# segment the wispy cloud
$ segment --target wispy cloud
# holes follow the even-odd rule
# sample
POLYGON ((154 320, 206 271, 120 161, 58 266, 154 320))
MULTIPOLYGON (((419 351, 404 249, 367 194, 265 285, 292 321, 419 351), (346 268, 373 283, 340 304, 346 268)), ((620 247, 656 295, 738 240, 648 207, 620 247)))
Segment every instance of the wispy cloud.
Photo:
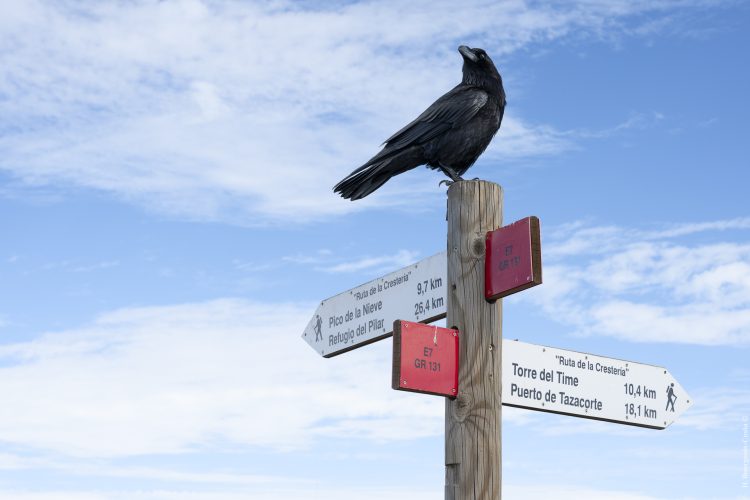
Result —
POLYGON ((725 387, 723 388, 704 388, 694 391, 693 397, 696 403, 685 415, 681 416, 680 426, 684 426, 699 431, 705 431, 711 429, 725 429, 733 427, 745 417, 750 416, 750 389, 725 387))
POLYGON ((371 273, 389 272, 395 269, 412 264, 418 260, 419 252, 405 249, 398 250, 394 254, 380 255, 365 255, 353 259, 339 255, 328 249, 319 249, 308 252, 282 256, 268 262, 248 262, 237 259, 232 262, 233 266, 238 270, 245 272, 252 273, 271 271, 292 265, 306 267, 318 272, 330 274, 351 273, 363 271, 371 273))
MULTIPOLYGON (((113 259, 90 263, 67 260, 51 261, 41 264, 37 267, 27 267, 21 272, 28 273, 49 272, 88 273, 105 270, 117 267, 121 264, 120 260, 113 259)), ((20 259, 16 257, 14 260, 7 261, 13 264, 18 263, 20 259)))
POLYGON ((545 232, 545 237, 552 243, 545 251, 545 258, 571 257, 576 255, 597 253, 603 254, 615 251, 635 242, 651 242, 676 238, 700 233, 750 229, 750 217, 739 217, 725 220, 672 224, 667 224, 652 229, 597 225, 589 221, 578 221, 552 228, 545 232))
POLYGON ((392 270, 399 267, 404 267, 417 261, 418 252, 406 250, 400 250, 393 255, 373 256, 368 256, 362 257, 356 260, 318 268, 319 270, 330 273, 346 273, 362 271, 367 269, 384 270, 392 270))
POLYGON ((313 305, 269 304, 227 299, 202 303, 117 310, 104 315, 82 328, 45 334, 27 342, 0 345, 0 392, 6 405, 14 410, 0 414, 0 440, 11 445, 67 456, 90 457, 117 457, 159 453, 181 453, 198 446, 209 450, 214 444, 227 442, 264 449, 281 450, 306 448, 323 436, 355 436, 359 439, 398 440, 442 433, 442 402, 437 398, 418 398, 392 390, 379 376, 390 361, 390 346, 378 345, 327 361, 314 354, 299 337, 314 310, 313 305), (356 375, 342 378, 342 373, 356 375))
POLYGON ((612 226, 604 227, 571 225, 551 231, 545 241, 545 286, 529 291, 518 300, 535 300, 555 319, 571 325, 581 334, 604 335, 640 342, 673 342, 712 345, 750 344, 750 243, 710 240, 709 235, 730 229, 744 230, 750 228, 747 217, 729 220, 676 225, 653 230, 637 230, 612 226), (686 237, 704 232, 702 243, 692 243, 686 237))
MULTIPOLYGON (((262 303, 233 299, 224 299, 200 303, 123 309, 104 314, 80 328, 43 334, 30 341, 0 344, 0 393, 11 412, 0 412, 0 438, 8 449, 23 449, 27 455, 0 454, 0 469, 52 472, 81 479, 78 484, 105 484, 105 490, 62 491, 39 489, 32 491, 0 489, 0 498, 28 499, 107 498, 265 498, 283 500, 295 498, 432 498, 436 493, 428 489, 415 492, 406 488, 330 487, 314 483, 301 473, 289 478, 214 468, 201 472, 175 466, 148 466, 125 458, 175 454, 179 457, 218 450, 296 451, 329 440, 388 443, 444 435, 444 403, 441 399, 392 391, 382 375, 390 362, 390 345, 382 342, 328 361, 317 356, 298 337, 314 309, 312 305, 262 303), (119 478, 139 480, 137 491, 109 489, 122 487, 119 478)), ((681 418, 680 426, 701 431, 718 428, 747 410, 748 391, 705 388, 694 395, 703 402, 681 418)), ((652 500, 641 493, 549 484, 535 487, 507 484, 505 494, 520 498, 541 498, 556 490, 559 498, 609 498, 627 500, 652 500)), ((504 421, 514 426, 537 426, 549 435, 605 433, 619 432, 612 424, 560 417, 553 427, 544 429, 534 412, 504 408, 504 421)), ((622 427, 619 431, 633 437, 642 431, 622 427)))
POLYGON ((314 252, 302 254, 291 255, 282 257, 283 261, 299 264, 319 264, 331 258, 333 252, 327 249, 320 249, 314 252))
POLYGON ((89 272, 112 268, 120 265, 120 260, 108 260, 106 261, 101 261, 94 264, 77 266, 71 269, 72 272, 89 272))
POLYGON ((217 484, 225 486, 233 486, 237 485, 252 486, 274 484, 284 484, 289 485, 310 483, 310 481, 290 476, 261 475, 242 473, 181 471, 181 470, 162 467, 153 467, 109 464, 102 461, 79 459, 67 457, 63 460, 47 457, 27 457, 22 455, 2 454, 0 458, 0 470, 40 470, 53 471, 78 477, 95 478, 124 478, 159 481, 163 483, 198 484, 217 484))
MULTIPOLYGON (((641 36, 631 28, 644 23, 643 14, 658 18, 703 2, 593 2, 534 4, 523 2, 473 2, 457 10, 452 2, 359 2, 320 7, 290 3, 215 3, 187 0, 179 2, 95 3, 79 8, 67 3, 34 1, 6 4, 0 24, 0 167, 28 185, 74 186, 108 191, 123 199, 187 217, 230 220, 242 224, 262 224, 274 219, 304 220, 371 207, 371 203, 346 204, 332 194, 330 186, 376 151, 378 142, 415 115, 458 80, 460 60, 454 49, 460 42, 486 46, 502 68, 505 56, 526 47, 579 36, 609 39, 619 36, 641 36)), ((547 125, 529 124, 511 108, 500 135, 488 153, 488 161, 498 157, 516 158, 554 153, 570 148, 572 140, 547 125)), ((379 206, 405 203, 403 197, 377 194, 379 206)))
MULTIPOLYGON (((423 488, 417 489, 378 487, 362 487, 342 486, 338 488, 300 487, 285 485, 280 485, 270 488, 254 489, 249 493, 245 491, 239 492, 235 491, 196 489, 171 489, 95 491, 78 490, 72 491, 22 491, 16 490, 4 491, 0 490, 0 500, 246 500, 251 497, 266 500, 296 500, 302 498, 312 500, 347 500, 353 498, 364 500, 375 500, 386 498, 397 500, 429 500, 435 498, 437 491, 423 488)), ((644 497, 636 498, 623 497, 617 500, 651 500, 644 497)))
POLYGON ((580 129, 561 132, 558 134, 562 137, 582 138, 587 139, 597 139, 611 137, 622 133, 629 130, 643 130, 652 128, 665 118, 663 114, 655 111, 650 113, 634 113, 626 120, 611 127, 597 130, 580 129))
POLYGON ((521 498, 525 500, 543 500, 551 498, 562 500, 658 500, 665 497, 657 497, 635 491, 631 492, 626 491, 606 490, 568 485, 511 485, 507 488, 504 488, 504 493, 512 498, 521 498))
MULTIPOLYGON (((215 490, 205 490, 195 491, 158 489, 151 491, 111 491, 101 492, 80 490, 39 492, 35 491, 0 491, 0 499, 5 500, 179 500, 247 500, 249 493, 215 490)), ((440 487, 431 486, 415 489, 392 487, 374 487, 360 488, 342 484, 339 488, 283 487, 253 491, 253 498, 261 498, 265 500, 296 500, 302 498, 313 500, 344 500, 354 498, 362 500, 372 500, 386 498, 397 500, 427 500, 439 497, 443 493, 440 487)), ((503 486, 503 494, 512 498, 527 500, 545 500, 551 498, 562 500, 665 500, 672 497, 653 496, 635 491, 609 490, 557 484, 536 486, 509 484, 503 486)), ((682 497, 686 500, 692 500, 687 497, 682 497)), ((722 500, 719 496, 715 499, 722 500)))

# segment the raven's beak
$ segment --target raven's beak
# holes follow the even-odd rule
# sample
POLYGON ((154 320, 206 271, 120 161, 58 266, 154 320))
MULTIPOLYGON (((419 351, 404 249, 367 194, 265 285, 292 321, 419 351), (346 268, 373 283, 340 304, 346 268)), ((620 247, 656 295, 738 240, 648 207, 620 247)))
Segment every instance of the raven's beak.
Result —
POLYGON ((458 50, 463 57, 468 60, 474 63, 475 63, 479 60, 478 59, 476 55, 471 48, 468 47, 464 45, 460 45, 462 46, 459 46, 458 50))

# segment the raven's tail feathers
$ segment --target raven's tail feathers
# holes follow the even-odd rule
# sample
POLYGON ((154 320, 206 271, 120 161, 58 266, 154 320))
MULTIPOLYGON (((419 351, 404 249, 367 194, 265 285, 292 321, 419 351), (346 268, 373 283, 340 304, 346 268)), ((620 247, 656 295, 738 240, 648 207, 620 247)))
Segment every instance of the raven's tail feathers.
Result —
POLYGON ((396 156, 392 156, 358 168, 334 186, 334 192, 338 193, 343 197, 353 201, 366 197, 387 182, 391 177, 405 172, 423 163, 420 155, 413 151, 409 151, 396 156))
POLYGON ((388 166, 391 162, 389 158, 386 160, 370 165, 363 169, 352 173, 334 186, 334 192, 338 193, 346 199, 355 200, 361 199, 375 191, 391 178, 393 173, 389 171, 388 166))

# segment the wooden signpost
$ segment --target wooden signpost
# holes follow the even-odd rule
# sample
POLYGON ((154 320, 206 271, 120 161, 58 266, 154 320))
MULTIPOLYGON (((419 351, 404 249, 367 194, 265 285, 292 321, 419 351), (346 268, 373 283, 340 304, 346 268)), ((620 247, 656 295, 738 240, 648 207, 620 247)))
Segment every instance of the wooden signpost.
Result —
POLYGON ((322 301, 303 333, 303 339, 319 354, 328 358, 394 335, 392 383, 393 389, 445 396, 445 499, 450 500, 496 500, 501 498, 501 410, 504 405, 658 429, 667 427, 692 404, 689 396, 665 368, 502 339, 502 298, 542 283, 540 223, 537 217, 529 217, 502 227, 502 189, 495 183, 475 180, 455 182, 448 188, 448 228, 447 251, 322 301), (424 325, 445 317, 449 329, 424 325))
POLYGON ((448 229, 447 326, 460 330, 458 398, 445 401, 445 498, 449 500, 482 499, 499 499, 501 494, 501 424, 502 300, 491 303, 485 299, 484 290, 486 233, 502 226, 502 190, 498 184, 482 181, 455 182, 449 187, 447 215, 448 229))

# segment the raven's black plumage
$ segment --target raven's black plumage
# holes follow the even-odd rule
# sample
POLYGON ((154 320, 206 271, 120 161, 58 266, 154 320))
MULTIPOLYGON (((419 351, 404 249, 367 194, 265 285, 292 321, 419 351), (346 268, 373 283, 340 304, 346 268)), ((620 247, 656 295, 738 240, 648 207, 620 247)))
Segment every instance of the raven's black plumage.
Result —
POLYGON ((355 170, 334 187, 334 191, 351 200, 360 199, 372 193, 392 177, 424 164, 431 168, 440 170, 457 182, 484 151, 499 128, 502 120, 506 101, 501 77, 493 62, 483 49, 462 46, 458 49, 463 57, 463 78, 461 83, 441 97, 418 117, 385 141, 383 149, 363 165, 355 170))

